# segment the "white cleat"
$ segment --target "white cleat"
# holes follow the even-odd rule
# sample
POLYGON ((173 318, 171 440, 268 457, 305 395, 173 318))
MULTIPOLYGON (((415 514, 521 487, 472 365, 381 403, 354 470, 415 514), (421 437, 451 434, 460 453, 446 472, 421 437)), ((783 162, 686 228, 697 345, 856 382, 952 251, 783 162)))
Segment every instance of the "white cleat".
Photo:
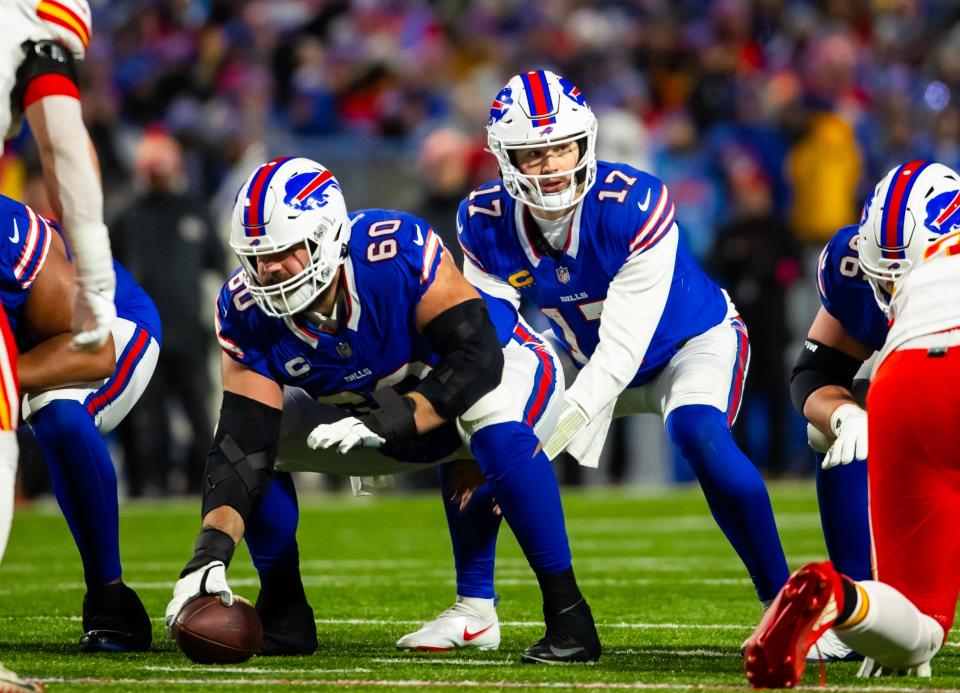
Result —
POLYGON ((861 678, 898 677, 916 677, 927 678, 931 677, 931 670, 930 661, 904 669, 895 670, 884 666, 870 658, 865 658, 857 674, 861 678))
POLYGON ((37 681, 24 679, 0 664, 0 693, 36 693, 45 691, 43 684, 37 681))
POLYGON ((810 648, 806 657, 807 662, 822 662, 859 661, 863 657, 851 649, 838 638, 832 629, 823 633, 817 641, 810 648))
POLYGON ((403 636, 396 643, 397 649, 433 652, 446 651, 459 648, 472 648, 480 650, 496 650, 500 643, 500 631, 498 617, 494 608, 478 609, 459 598, 456 603, 442 612, 433 620, 427 623, 417 631, 403 636))

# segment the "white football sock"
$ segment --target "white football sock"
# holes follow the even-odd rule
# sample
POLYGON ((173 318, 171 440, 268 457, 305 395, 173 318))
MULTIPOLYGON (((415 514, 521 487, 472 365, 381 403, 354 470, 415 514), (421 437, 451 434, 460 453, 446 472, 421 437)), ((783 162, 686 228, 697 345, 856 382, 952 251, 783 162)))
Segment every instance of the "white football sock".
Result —
POLYGON ((471 607, 481 614, 487 614, 495 611, 494 599, 465 597, 458 595, 457 597, 457 601, 471 607))
POLYGON ((16 431, 0 431, 0 560, 3 559, 12 522, 14 502, 18 452, 16 431))
POLYGON ((918 610, 909 599, 893 587, 877 581, 856 582, 861 603, 857 610, 866 607, 866 613, 859 622, 849 627, 834 627, 834 633, 846 644, 854 650, 893 670, 907 669, 929 661, 940 650, 943 640, 943 630, 937 621, 918 610))

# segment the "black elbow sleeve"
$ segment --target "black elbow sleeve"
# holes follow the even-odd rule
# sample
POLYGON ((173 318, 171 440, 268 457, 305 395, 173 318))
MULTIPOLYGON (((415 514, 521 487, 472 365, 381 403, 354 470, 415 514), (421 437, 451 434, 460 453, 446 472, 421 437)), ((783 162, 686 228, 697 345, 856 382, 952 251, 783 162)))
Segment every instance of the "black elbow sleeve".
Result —
POLYGON ((15 85, 11 95, 11 102, 17 112, 22 111, 23 103, 27 88, 32 81, 40 77, 53 74, 65 77, 77 86, 78 81, 74 58, 69 50, 55 41, 42 40, 40 41, 28 41, 21 45, 25 54, 15 76, 15 85))
POLYGON ((280 433, 281 411, 252 399, 225 391, 217 430, 207 458, 203 487, 202 516, 217 507, 229 506, 235 509, 246 522, 259 505, 267 490, 274 475, 280 433))
POLYGON ((441 360, 416 389, 431 403, 438 414, 446 419, 456 418, 500 384, 504 363, 502 349, 495 329, 490 320, 485 301, 481 299, 472 299, 456 305, 440 314, 425 327, 424 334, 441 360))
POLYGON ((862 361, 844 352, 814 340, 807 339, 792 371, 790 387, 791 401, 802 415, 806 399, 816 390, 828 385, 837 385, 848 389, 852 387, 853 379, 861 365, 862 361))

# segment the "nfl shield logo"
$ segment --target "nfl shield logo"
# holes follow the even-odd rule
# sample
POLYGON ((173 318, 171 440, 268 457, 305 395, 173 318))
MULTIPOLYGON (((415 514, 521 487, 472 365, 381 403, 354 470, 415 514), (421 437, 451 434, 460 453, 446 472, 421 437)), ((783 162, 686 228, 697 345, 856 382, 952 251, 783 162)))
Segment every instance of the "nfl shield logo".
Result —
POLYGON ((556 269, 556 274, 558 281, 564 284, 569 283, 570 277, 569 270, 564 266, 558 266, 556 269))
POLYGON ((337 345, 336 350, 339 356, 345 360, 351 359, 352 354, 352 349, 349 344, 345 342, 342 342, 337 345))

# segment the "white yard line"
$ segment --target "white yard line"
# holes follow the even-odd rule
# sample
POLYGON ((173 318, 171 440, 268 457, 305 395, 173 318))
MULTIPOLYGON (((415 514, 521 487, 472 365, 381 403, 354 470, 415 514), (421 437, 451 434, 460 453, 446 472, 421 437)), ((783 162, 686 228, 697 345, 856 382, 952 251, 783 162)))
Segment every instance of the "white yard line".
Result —
POLYGON ((702 649, 677 650, 662 648, 657 648, 641 649, 630 648, 624 649, 605 650, 605 656, 632 655, 651 655, 649 654, 676 656, 681 657, 698 657, 718 658, 731 657, 742 658, 742 655, 736 650, 726 651, 702 649))
MULTIPOLYGON (((537 688, 550 689, 653 690, 738 691, 742 693, 747 685, 707 685, 697 682, 654 683, 630 682, 510 681, 469 681, 362 679, 244 679, 228 678, 214 679, 168 678, 146 679, 125 678, 117 679, 91 678, 41 678, 42 683, 58 683, 87 684, 92 686, 127 685, 132 687, 180 685, 194 687, 233 685, 266 686, 306 686, 418 688, 530 689, 537 688)), ((840 693, 911 693, 919 689, 909 687, 881 686, 828 686, 824 688, 817 686, 800 686, 792 690, 816 692, 830 691, 840 693)), ((931 689, 921 689, 926 693, 960 693, 960 689, 931 689)))
POLYGON ((506 666, 519 664, 519 660, 515 658, 492 660, 449 657, 443 654, 435 655, 423 655, 419 656, 412 654, 408 656, 386 657, 375 657, 371 661, 376 663, 433 666, 455 665, 460 666, 506 666))
POLYGON ((371 669, 362 667, 342 668, 316 668, 312 669, 306 668, 281 668, 244 666, 240 667, 228 666, 207 666, 191 665, 169 666, 147 665, 142 667, 143 670, 170 673, 201 673, 238 674, 297 674, 306 675, 315 674, 319 675, 332 674, 361 673, 371 673, 371 669))

